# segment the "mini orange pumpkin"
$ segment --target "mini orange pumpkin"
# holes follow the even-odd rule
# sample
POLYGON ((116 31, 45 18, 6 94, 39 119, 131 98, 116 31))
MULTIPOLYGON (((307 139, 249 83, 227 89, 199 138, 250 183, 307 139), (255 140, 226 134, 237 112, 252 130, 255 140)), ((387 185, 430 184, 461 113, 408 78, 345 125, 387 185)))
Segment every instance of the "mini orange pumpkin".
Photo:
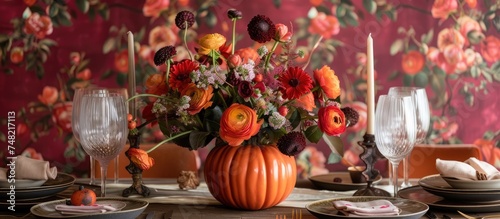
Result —
POLYGON ((80 205, 89 206, 94 205, 96 202, 96 195, 94 191, 90 189, 86 189, 83 185, 81 185, 78 190, 73 192, 71 196, 71 204, 75 206, 82 206, 80 205))

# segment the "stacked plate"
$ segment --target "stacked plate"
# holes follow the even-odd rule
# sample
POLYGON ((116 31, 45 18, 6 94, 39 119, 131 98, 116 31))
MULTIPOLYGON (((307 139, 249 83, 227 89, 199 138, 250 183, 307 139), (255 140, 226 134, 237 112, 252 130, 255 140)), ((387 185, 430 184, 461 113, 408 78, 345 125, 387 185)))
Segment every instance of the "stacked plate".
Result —
POLYGON ((423 202, 433 207, 445 210, 456 210, 474 212, 491 212, 500 211, 500 180, 470 181, 443 177, 438 174, 425 177, 418 181, 419 186, 410 187, 402 190, 397 194, 403 198, 411 199, 423 202))
POLYGON ((46 181, 28 180, 16 180, 15 187, 13 193, 10 188, 11 184, 7 182, 0 183, 0 198, 1 200, 0 205, 6 209, 11 205, 8 201, 12 198, 10 194, 14 193, 13 197, 15 201, 15 210, 26 210, 38 203, 58 199, 55 195, 73 185, 75 178, 69 174, 63 173, 59 173, 55 179, 50 179, 46 181))

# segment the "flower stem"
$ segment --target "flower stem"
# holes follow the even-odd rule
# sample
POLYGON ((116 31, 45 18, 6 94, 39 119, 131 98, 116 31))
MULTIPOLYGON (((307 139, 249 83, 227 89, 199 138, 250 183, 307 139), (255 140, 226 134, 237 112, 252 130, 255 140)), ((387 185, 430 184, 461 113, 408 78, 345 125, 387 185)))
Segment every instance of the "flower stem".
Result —
POLYGON ((234 54, 235 49, 236 35, 236 21, 238 20, 233 18, 232 20, 233 20, 232 36, 232 47, 231 54, 234 54))
POLYGON ((321 35, 318 40, 313 47, 310 53, 309 54, 308 60, 307 62, 302 69, 305 70, 309 64, 311 60, 312 56, 312 55, 315 50, 319 45, 321 41, 323 38, 323 36, 321 35))
POLYGON ((170 59, 167 59, 166 63, 167 67, 166 72, 166 84, 168 88, 169 75, 170 71, 170 59))
POLYGON ((177 138, 191 133, 193 131, 186 131, 184 132, 179 134, 172 137, 166 139, 162 141, 150 149, 145 152, 148 153, 149 153, 156 149, 158 147, 165 143, 166 143, 177 138))
POLYGON ((136 98, 141 97, 151 97, 162 98, 162 96, 151 94, 136 94, 138 95, 134 95, 134 96, 129 98, 126 102, 128 102, 136 98))
POLYGON ((271 50, 268 54, 265 61, 264 72, 267 73, 269 62, 272 55, 277 47, 277 46, 279 43, 280 42, 276 40, 273 45, 272 49, 271 50))
POLYGON ((188 47, 187 42, 187 33, 188 27, 187 29, 188 24, 187 26, 187 21, 185 21, 185 24, 186 28, 184 30, 183 41, 184 39, 184 45, 188 53, 191 60, 193 60, 192 54, 191 53, 188 47))

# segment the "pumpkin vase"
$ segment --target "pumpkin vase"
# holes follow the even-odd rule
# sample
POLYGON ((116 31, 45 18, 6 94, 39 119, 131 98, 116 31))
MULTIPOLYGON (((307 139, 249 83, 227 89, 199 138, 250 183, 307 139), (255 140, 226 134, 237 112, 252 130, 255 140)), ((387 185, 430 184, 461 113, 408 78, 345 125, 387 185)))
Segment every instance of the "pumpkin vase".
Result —
POLYGON ((295 187, 296 179, 296 165, 294 156, 286 156, 280 152, 276 145, 254 146, 240 146, 236 147, 228 146, 224 146, 216 147, 210 151, 205 162, 204 173, 205 180, 211 194, 224 205, 238 209, 253 210, 257 210, 269 208, 274 206, 285 200, 295 187))

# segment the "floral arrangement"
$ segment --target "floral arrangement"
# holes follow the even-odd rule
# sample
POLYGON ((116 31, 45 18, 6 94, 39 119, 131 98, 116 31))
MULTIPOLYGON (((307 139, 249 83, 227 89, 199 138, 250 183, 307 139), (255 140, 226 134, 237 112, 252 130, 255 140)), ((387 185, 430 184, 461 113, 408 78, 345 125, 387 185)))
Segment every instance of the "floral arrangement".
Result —
MULTIPOLYGON (((195 150, 205 146, 215 138, 217 145, 227 144, 235 147, 247 145, 264 145, 275 144, 283 154, 291 156, 298 154, 306 147, 306 139, 316 144, 323 136, 333 150, 342 151, 342 145, 338 136, 344 132, 347 126, 356 124, 357 112, 351 108, 341 109, 339 101, 341 92, 340 82, 334 71, 328 65, 312 71, 312 77, 304 70, 306 66, 298 66, 294 59, 301 57, 301 52, 294 53, 291 47, 293 33, 283 24, 274 24, 271 19, 263 15, 256 15, 247 25, 248 34, 251 39, 259 43, 274 41, 270 50, 265 45, 256 50, 249 48, 236 49, 234 35, 232 42, 227 42, 226 37, 218 33, 207 34, 199 38, 195 56, 190 54, 191 58, 174 61, 176 50, 174 46, 168 45, 155 52, 154 62, 157 66, 166 65, 165 72, 153 74, 146 79, 147 94, 140 94, 135 97, 146 96, 152 100, 142 111, 142 116, 146 121, 138 127, 134 118, 130 118, 131 135, 138 135, 140 128, 149 123, 158 123, 163 133, 167 138, 149 151, 168 141, 172 141, 180 146, 195 150), (281 53, 275 53, 277 46, 281 46, 281 53)), ((182 11, 177 14, 175 21, 178 28, 185 31, 194 24, 194 14, 188 11, 182 11)), ((134 148, 131 160, 142 169, 148 169, 153 163, 144 152, 134 148)), ((242 17, 242 13, 231 8, 226 14, 235 23, 242 17)))

